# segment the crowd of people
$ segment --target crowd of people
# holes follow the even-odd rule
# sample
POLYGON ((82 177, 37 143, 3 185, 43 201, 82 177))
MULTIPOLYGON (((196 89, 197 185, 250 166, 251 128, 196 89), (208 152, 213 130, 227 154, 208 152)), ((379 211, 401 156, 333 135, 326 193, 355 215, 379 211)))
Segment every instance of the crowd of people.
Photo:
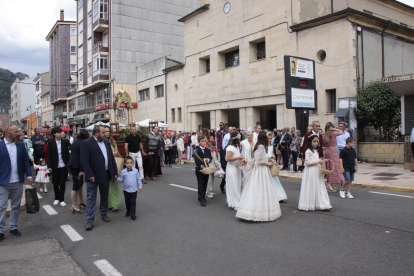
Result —
POLYGON ((142 184, 157 180, 156 176, 161 174, 160 167, 170 167, 174 164, 183 164, 185 160, 194 160, 196 167, 195 171, 198 185, 198 199, 202 207, 206 206, 207 199, 213 198, 213 187, 216 180, 220 181, 220 190, 226 197, 228 206, 237 211, 236 217, 253 221, 271 221, 281 217, 280 202, 287 200, 287 196, 277 176, 272 176, 269 169, 282 164, 281 170, 288 170, 293 164, 293 172, 304 172, 298 207, 302 210, 327 210, 331 208, 327 192, 337 192, 332 184, 341 184, 340 198, 353 198, 350 189, 358 163, 353 149, 354 141, 345 123, 339 123, 339 130, 331 123, 327 123, 323 133, 319 122, 315 121, 308 127, 308 132, 302 137, 300 131, 292 127, 279 130, 262 130, 260 124, 256 125, 254 131, 246 131, 230 126, 226 129, 223 122, 217 130, 205 128, 196 132, 159 132, 158 127, 154 127, 148 134, 144 142, 137 133, 136 127, 131 127, 130 133, 125 140, 125 148, 126 158, 121 158, 116 142, 111 135, 110 128, 105 126, 95 126, 92 132, 82 129, 75 135, 67 136, 60 127, 53 127, 50 137, 45 137, 36 130, 35 134, 29 138, 15 126, 8 126, 0 143, 0 153, 10 158, 1 158, 0 193, 0 240, 4 238, 5 224, 5 213, 9 196, 11 200, 10 231, 15 236, 21 235, 17 228, 18 218, 25 174, 29 185, 33 183, 31 167, 36 171, 36 181, 40 187, 39 191, 47 193, 47 182, 52 181, 54 196, 54 205, 66 206, 65 199, 66 184, 70 174, 73 179, 71 194, 71 213, 76 214, 83 214, 82 208, 86 209, 86 230, 91 230, 94 226, 97 195, 98 189, 100 194, 100 214, 103 221, 110 222, 108 211, 118 211, 121 200, 121 194, 119 182, 123 182, 123 190, 126 206, 126 216, 136 220, 136 203, 137 193, 142 191, 142 184), (326 169, 332 172, 327 178, 327 186, 321 173, 321 164, 326 164, 326 169), (85 201, 83 193, 83 183, 85 182, 87 194, 85 201), (205 168, 215 168, 206 174, 205 168))

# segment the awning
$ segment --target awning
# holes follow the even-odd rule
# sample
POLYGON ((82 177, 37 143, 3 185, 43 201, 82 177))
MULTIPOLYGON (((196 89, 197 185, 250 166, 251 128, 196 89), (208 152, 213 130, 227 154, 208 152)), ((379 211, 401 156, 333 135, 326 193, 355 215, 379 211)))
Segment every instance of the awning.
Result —
POLYGON ((382 83, 391 90, 395 93, 400 96, 407 95, 414 95, 414 74, 410 74, 406 75, 386 77, 382 79, 382 83))
POLYGON ((343 117, 349 117, 349 109, 338 109, 334 117, 334 118, 343 117))

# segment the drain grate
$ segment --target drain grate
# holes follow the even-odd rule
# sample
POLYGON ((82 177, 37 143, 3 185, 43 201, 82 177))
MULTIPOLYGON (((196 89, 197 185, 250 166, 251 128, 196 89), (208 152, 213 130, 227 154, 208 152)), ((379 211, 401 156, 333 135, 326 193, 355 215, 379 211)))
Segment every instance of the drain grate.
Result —
POLYGON ((398 180, 398 178, 388 177, 375 177, 371 179, 376 180, 383 180, 387 181, 392 180, 398 180))
POLYGON ((375 165, 373 166, 380 167, 390 167, 393 165, 375 165))
POLYGON ((398 176, 403 174, 391 173, 379 173, 377 174, 373 174, 376 176, 391 177, 393 177, 398 176))

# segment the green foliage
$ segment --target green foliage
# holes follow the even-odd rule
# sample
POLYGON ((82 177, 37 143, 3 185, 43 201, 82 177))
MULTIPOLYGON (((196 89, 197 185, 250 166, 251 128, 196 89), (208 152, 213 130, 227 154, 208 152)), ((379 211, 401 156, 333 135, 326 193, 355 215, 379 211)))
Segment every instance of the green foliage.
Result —
POLYGON ((20 72, 14 73, 6 69, 4 69, 0 68, 0 108, 6 108, 6 109, 10 108, 11 86, 14 81, 18 78, 22 81, 25 77, 29 77, 28 75, 20 72))
MULTIPOLYGON (((123 129, 119 134, 121 134, 117 137, 115 137, 115 140, 118 141, 124 141, 127 135, 129 135, 130 131, 130 129, 129 128, 125 128, 127 129, 123 129)), ((137 134, 141 139, 141 141, 145 141, 145 140, 147 136, 148 132, 145 128, 137 127, 137 134)))
POLYGON ((374 81, 358 89, 357 98, 357 107, 355 110, 358 120, 358 124, 362 127, 371 126, 375 128, 379 133, 381 135, 386 134, 383 132, 393 133, 397 129, 398 129, 401 123, 401 101, 400 96, 396 95, 393 91, 389 89, 379 81, 374 81))

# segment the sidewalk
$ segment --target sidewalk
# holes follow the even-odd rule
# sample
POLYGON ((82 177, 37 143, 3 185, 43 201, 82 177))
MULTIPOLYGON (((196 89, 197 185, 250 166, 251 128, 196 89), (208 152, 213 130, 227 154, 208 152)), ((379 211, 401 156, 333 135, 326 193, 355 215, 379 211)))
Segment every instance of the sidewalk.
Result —
MULTIPOLYGON (((359 163, 359 169, 355 176, 355 181, 353 182, 353 186, 363 188, 367 188, 383 190, 387 190, 405 192, 414 193, 414 173, 410 172, 410 170, 404 170, 403 164, 393 164, 371 163, 359 163)), ((297 173, 282 171, 280 171, 279 178, 283 178, 297 180, 302 180, 302 173, 297 173)), ((191 161, 185 161, 186 164, 195 164, 191 161)))

